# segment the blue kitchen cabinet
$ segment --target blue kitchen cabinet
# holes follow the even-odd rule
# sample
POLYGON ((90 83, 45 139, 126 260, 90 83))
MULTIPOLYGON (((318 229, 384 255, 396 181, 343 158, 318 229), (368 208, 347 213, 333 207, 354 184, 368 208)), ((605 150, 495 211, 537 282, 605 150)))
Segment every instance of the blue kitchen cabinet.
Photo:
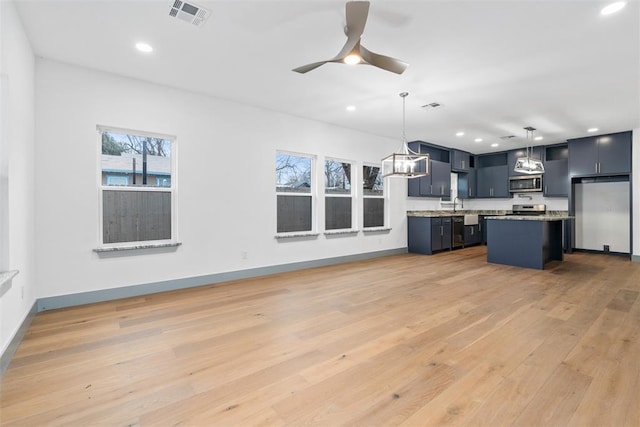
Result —
POLYGON ((505 151, 500 153, 482 155, 478 156, 476 165, 477 177, 477 198, 507 198, 511 197, 509 190, 509 182, 508 157, 505 151))
POLYGON ((545 147, 545 160, 544 158, 545 173, 543 177, 543 195, 546 197, 567 197, 569 192, 568 156, 568 144, 559 144, 545 147))
POLYGON ((451 249, 452 241, 452 233, 451 229, 452 221, 451 217, 408 217, 408 251, 411 253, 417 253, 430 255, 434 252, 438 251, 451 249))
POLYGON ((458 172, 467 172, 474 168, 474 157, 471 153, 453 149, 455 150, 451 150, 451 171, 458 172))
MULTIPOLYGON (((423 177, 410 179, 408 183, 408 196, 417 197, 437 197, 446 198, 450 197, 451 187, 451 171, 449 150, 430 144, 419 141, 409 142, 409 148, 413 151, 422 154, 429 154, 430 158, 429 169, 430 175, 423 177)), ((425 171, 419 166, 418 171, 425 171)))
POLYGON ((572 139, 568 141, 569 157, 568 162, 569 176, 588 176, 611 175, 621 175, 631 173, 631 150, 632 132, 626 132, 572 139))

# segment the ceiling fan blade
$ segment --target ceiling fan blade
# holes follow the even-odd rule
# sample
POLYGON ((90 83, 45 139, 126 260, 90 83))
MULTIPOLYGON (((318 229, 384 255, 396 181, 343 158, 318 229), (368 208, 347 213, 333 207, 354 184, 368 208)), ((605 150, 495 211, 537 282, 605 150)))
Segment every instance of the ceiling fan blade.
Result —
POLYGON ((409 64, 405 62, 398 59, 378 54, 370 51, 363 46, 359 45, 359 50, 361 57, 369 64, 388 71, 393 72, 397 74, 401 74, 405 71, 409 64))
POLYGON ((357 37, 355 38, 360 39, 364 31, 364 30, 368 16, 369 8, 369 1, 351 1, 346 3, 346 33, 348 38, 357 37))
POLYGON ((315 69, 326 63, 333 61, 331 60, 325 60, 327 61, 322 61, 313 63, 298 67, 292 70, 292 71, 297 72, 303 74, 315 69))

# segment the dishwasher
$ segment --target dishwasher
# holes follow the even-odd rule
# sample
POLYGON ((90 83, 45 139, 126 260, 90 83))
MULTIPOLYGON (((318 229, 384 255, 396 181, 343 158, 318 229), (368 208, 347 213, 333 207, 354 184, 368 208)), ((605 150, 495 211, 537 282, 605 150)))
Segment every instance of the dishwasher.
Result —
POLYGON ((459 248, 464 246, 464 216, 454 216, 452 219, 452 248, 459 248))

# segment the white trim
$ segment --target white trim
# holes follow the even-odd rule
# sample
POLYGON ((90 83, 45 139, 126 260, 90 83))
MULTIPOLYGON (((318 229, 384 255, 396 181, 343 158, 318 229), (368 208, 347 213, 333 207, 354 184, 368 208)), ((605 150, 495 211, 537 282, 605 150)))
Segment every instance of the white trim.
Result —
POLYGON ((382 163, 363 162, 361 170, 361 173, 364 174, 364 167, 375 167, 379 168, 379 173, 382 180, 382 194, 365 194, 364 189, 364 175, 360 177, 360 186, 362 193, 361 203, 359 203, 362 208, 362 214, 360 218, 362 226, 362 231, 386 231, 391 229, 387 228, 389 221, 389 214, 390 210, 388 196, 387 182, 382 176, 382 163), (369 227, 364 227, 364 199, 383 199, 383 226, 369 227))
POLYGON ((151 132, 139 130, 108 126, 100 125, 96 125, 96 130, 100 135, 104 132, 109 132, 114 133, 135 135, 149 137, 153 138, 168 139, 172 141, 178 138, 174 135, 164 134, 156 132, 151 132))
POLYGON ((317 204, 318 204, 318 181, 316 165, 318 161, 318 156, 314 154, 294 152, 276 149, 273 158, 274 163, 273 176, 274 193, 275 193, 274 203, 276 223, 274 225, 276 230, 276 234, 275 238, 300 237, 301 234, 308 235, 313 235, 317 236, 318 224, 317 204), (275 162, 278 154, 290 156, 306 158, 310 160, 310 187, 308 192, 286 192, 278 191, 277 186, 277 180, 275 168, 275 162), (277 204, 278 196, 286 196, 311 197, 311 230, 307 230, 299 232, 286 232, 280 233, 277 232, 278 225, 277 204), (296 235, 291 237, 291 233, 296 235))
POLYGON ((146 187, 141 185, 139 186, 116 186, 112 185, 110 186, 103 186, 102 189, 104 191, 133 191, 156 192, 171 192, 174 190, 170 187, 146 187))
POLYGON ((332 157, 325 157, 322 163, 323 167, 320 171, 323 186, 322 195, 322 204, 320 213, 322 217, 323 230, 325 235, 343 234, 352 233, 355 229, 357 233, 357 225, 356 208, 357 204, 356 191, 357 185, 353 184, 358 182, 355 178, 358 163, 352 160, 340 159, 332 157), (337 229, 327 230, 326 227, 326 199, 329 197, 334 197, 351 198, 351 227, 347 229, 337 229), (349 193, 327 193, 327 189, 325 186, 324 168, 327 161, 349 164, 351 173, 349 179, 350 184, 349 193))
POLYGON ((302 232, 277 233, 274 237, 276 239, 299 238, 310 237, 315 237, 319 236, 319 233, 315 232, 306 232, 300 231, 302 232))
POLYGON ((98 224, 97 237, 98 247, 93 251, 101 252, 136 249, 143 247, 155 247, 176 246, 182 244, 178 240, 177 187, 177 161, 178 145, 176 136, 150 132, 134 130, 123 128, 96 125, 98 135, 96 159, 97 164, 96 171, 97 178, 98 214, 98 224), (102 185, 102 136, 104 132, 132 135, 170 140, 171 186, 167 187, 146 186, 140 185, 114 186, 102 185), (132 191, 155 192, 167 192, 171 194, 171 239, 110 243, 104 243, 103 204, 103 195, 104 191, 132 191))
POLYGON ((364 228, 361 230, 363 233, 374 232, 388 232, 392 230, 392 228, 388 227, 370 227, 368 228, 364 228))
POLYGON ((129 245, 109 246, 105 246, 93 249, 93 251, 99 253, 120 251, 135 250, 141 250, 158 248, 173 247, 177 247, 183 244, 180 242, 169 242, 161 243, 164 241, 154 241, 150 242, 146 242, 143 244, 129 245))
POLYGON ((338 235, 355 234, 359 233, 360 230, 356 229, 338 229, 334 230, 325 230, 323 233, 324 235, 329 236, 338 235))

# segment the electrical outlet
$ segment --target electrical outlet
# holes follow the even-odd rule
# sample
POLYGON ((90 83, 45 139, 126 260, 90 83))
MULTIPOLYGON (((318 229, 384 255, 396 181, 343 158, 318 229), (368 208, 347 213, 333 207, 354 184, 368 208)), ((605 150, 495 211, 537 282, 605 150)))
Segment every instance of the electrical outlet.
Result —
POLYGON ((610 246, 608 245, 604 245, 603 249, 605 253, 609 253, 610 251, 610 246))
POLYGON ((242 251, 241 254, 241 259, 246 260, 248 257, 248 252, 246 251, 242 251))

